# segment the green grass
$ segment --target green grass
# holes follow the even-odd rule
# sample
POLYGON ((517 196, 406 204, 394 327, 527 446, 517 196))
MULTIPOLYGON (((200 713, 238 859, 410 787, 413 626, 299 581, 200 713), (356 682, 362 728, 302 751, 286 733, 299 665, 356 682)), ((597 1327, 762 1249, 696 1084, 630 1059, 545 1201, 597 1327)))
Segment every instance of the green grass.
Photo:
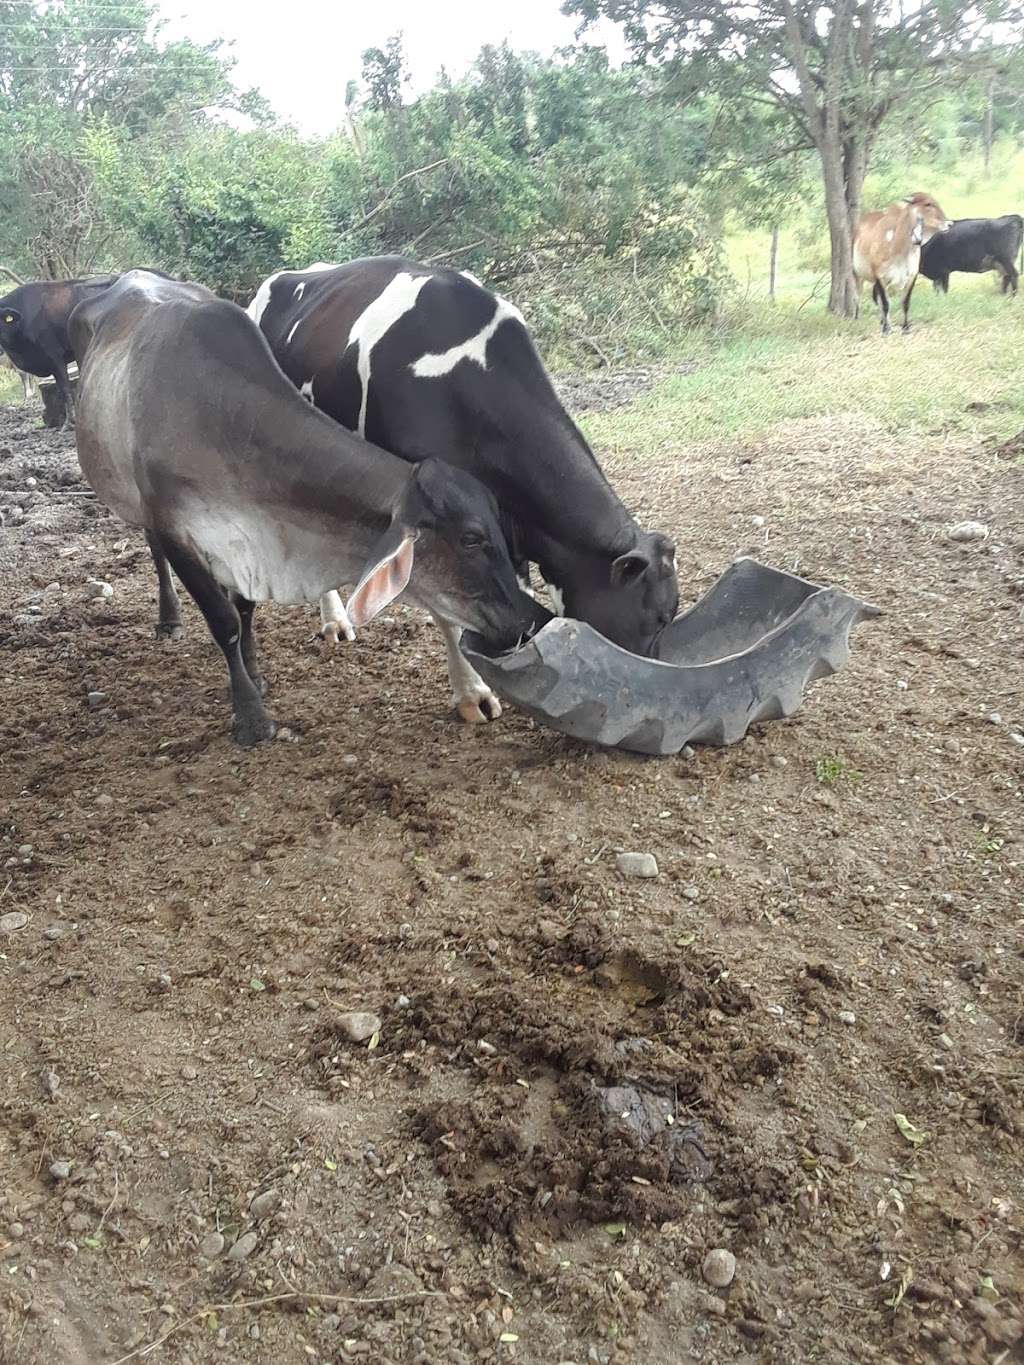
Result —
MULTIPOLYGON (((827 293, 827 242, 824 229, 810 242, 806 225, 782 232, 777 300, 767 299, 768 234, 734 233, 726 249, 739 285, 715 328, 692 332, 683 353, 699 362, 694 374, 670 377, 628 407, 585 418, 586 435, 602 450, 657 450, 709 440, 756 438, 784 421, 856 415, 906 437, 917 434, 1008 437, 1024 428, 1024 287, 1016 300, 1000 295, 995 275, 953 275, 949 296, 936 295, 928 281, 920 280, 912 300, 912 335, 880 336, 876 309, 866 293, 858 321, 836 320, 824 310, 827 293)), ((905 177, 909 186, 932 189, 952 216, 987 216, 1024 207, 1024 153, 1002 153, 991 182, 982 180, 979 168, 970 165, 956 183, 912 168, 905 177)))

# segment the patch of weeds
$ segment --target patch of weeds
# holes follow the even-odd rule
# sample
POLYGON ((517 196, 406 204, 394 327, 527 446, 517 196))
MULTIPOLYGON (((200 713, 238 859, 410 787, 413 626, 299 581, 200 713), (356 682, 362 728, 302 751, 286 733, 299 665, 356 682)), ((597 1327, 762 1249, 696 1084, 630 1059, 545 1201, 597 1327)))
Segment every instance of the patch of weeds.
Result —
POLYGON ((850 766, 849 761, 839 752, 820 756, 815 762, 815 775, 818 782, 826 786, 836 786, 842 781, 854 787, 861 782, 863 776, 860 771, 850 766))

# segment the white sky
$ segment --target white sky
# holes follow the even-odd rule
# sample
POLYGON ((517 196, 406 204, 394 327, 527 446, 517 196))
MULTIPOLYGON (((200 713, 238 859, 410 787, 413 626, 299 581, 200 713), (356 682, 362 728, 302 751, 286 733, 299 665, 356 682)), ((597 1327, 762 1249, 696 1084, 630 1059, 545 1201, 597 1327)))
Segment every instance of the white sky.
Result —
MULTIPOLYGON (((443 64, 454 78, 462 74, 485 43, 497 44, 506 39, 517 50, 535 50, 545 55, 573 42, 577 20, 561 15, 559 0, 384 0, 294 0, 292 4, 257 0, 160 0, 160 9, 170 21, 166 35, 204 42, 216 38, 230 39, 237 62, 234 79, 241 88, 256 86, 279 113, 308 134, 327 134, 340 125, 346 81, 360 78, 362 50, 383 46, 391 35, 401 30, 414 93, 430 87, 443 64)), ((589 32, 585 41, 606 46, 615 62, 623 60, 624 48, 616 26, 602 25, 589 32)))

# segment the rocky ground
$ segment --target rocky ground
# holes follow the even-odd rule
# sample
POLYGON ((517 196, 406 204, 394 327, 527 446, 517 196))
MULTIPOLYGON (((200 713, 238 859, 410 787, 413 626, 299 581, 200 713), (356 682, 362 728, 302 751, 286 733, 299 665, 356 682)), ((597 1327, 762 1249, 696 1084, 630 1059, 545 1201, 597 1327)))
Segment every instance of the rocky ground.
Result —
POLYGON ((155 582, 143 543, 86 495, 69 437, 41 431, 35 408, 0 412, 0 1360, 6 1365, 247 1362, 644 1362, 1009 1362, 1024 1359, 1024 802, 1024 473, 1019 458, 941 435, 896 438, 846 417, 787 425, 761 441, 623 454, 609 475, 642 517, 677 534, 683 590, 691 601, 739 551, 851 588, 887 613, 856 632, 847 669, 811 687, 803 711, 732 748, 655 761, 587 749, 515 715, 469 730, 450 717, 439 640, 429 622, 400 608, 333 652, 315 640, 313 611, 264 609, 258 620, 281 736, 252 753, 231 745, 223 665, 191 605, 182 641, 154 640, 155 582), (624 876, 620 853, 652 854, 657 876, 624 876), (950 525, 981 522, 978 539, 950 540, 950 525))

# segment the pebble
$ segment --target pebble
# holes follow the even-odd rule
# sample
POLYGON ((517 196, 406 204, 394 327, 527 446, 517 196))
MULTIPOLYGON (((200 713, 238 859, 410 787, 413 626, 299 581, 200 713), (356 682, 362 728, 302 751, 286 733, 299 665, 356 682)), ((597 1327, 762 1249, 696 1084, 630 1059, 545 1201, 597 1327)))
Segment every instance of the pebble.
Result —
POLYGON ((288 742, 294 740, 294 733, 289 727, 283 726, 276 731, 275 738, 278 741, 288 742))
POLYGON ((93 578, 91 578, 86 582, 89 589, 89 594, 92 599, 109 599, 113 597, 114 593, 113 587, 107 582, 93 578))
POLYGON ((347 754, 342 756, 340 761, 342 766, 351 768, 355 768, 358 764, 358 759, 356 755, 352 754, 347 754))
POLYGON ((198 1077, 198 1072, 196 1068, 190 1065, 182 1066, 181 1073, 182 1078, 187 1081, 195 1081, 198 1077))
POLYGON ((71 1163, 66 1161, 54 1161, 49 1168, 49 1172, 55 1181, 63 1181, 70 1177, 72 1168, 71 1163))
POLYGON ((952 1050, 954 1046, 953 1039, 946 1033, 941 1033, 938 1037, 939 1044, 946 1050, 952 1050))
POLYGON ((400 1010, 406 1010, 411 1006, 411 1001, 409 997, 403 994, 397 997, 396 1004, 396 1008, 400 1010))
POLYGON ((686 744, 681 751, 681 757, 688 760, 693 759, 696 755, 696 751, 693 746, 686 744))
POLYGON ((683 897, 689 901, 695 903, 699 901, 701 897, 700 889, 695 885, 690 884, 683 888, 682 893, 683 897))
POLYGON ((761 515, 755 515, 751 517, 751 524, 756 528, 760 528, 764 526, 766 521, 765 517, 761 515))
POLYGON ((228 1253, 228 1260, 239 1262, 245 1260, 256 1248, 258 1241, 258 1235, 251 1231, 241 1235, 234 1243, 228 1253))
POLYGON ((856 1023, 856 1016, 854 1012, 849 1010, 843 1010, 838 1013, 838 1020, 845 1025, 852 1026, 856 1023))
POLYGON ((96 709, 102 706, 107 700, 107 694, 102 691, 90 691, 87 695, 87 703, 90 709, 96 709))
POLYGON ((207 1259, 213 1260, 222 1253, 225 1245, 225 1237, 219 1232, 214 1231, 208 1234, 203 1240, 200 1247, 201 1254, 207 1259))
POLYGON ((1003 722, 1003 718, 1000 712, 994 711, 987 714, 985 718, 987 722, 995 726, 1001 726, 1003 722))
POLYGON ((477 1047, 478 1051, 487 1056, 494 1056, 497 1052, 497 1048, 492 1044, 484 1039, 480 1039, 477 1043, 477 1047))
POLYGON ((44 937, 52 941, 60 940, 64 933, 64 929, 58 925, 54 925, 47 928, 44 932, 44 937))
POLYGON ((380 1030, 382 1026, 380 1018, 375 1014, 367 1012, 351 1012, 340 1016, 338 1020, 338 1029, 342 1036, 352 1042, 357 1043, 364 1041, 380 1030))
POLYGON ((735 1276, 736 1270, 736 1258, 729 1250, 721 1248, 717 1248, 709 1251, 703 1260, 702 1273, 706 1282, 717 1288, 724 1288, 731 1284, 735 1276))
POLYGON ((950 527, 947 531, 947 539, 959 543, 966 543, 986 539, 990 531, 985 523, 974 521, 965 521, 950 527))
POLYGON ((280 1196, 276 1190, 272 1189, 254 1197, 250 1203, 249 1209, 252 1216, 258 1219, 266 1218, 274 1212, 280 1201, 280 1196))
POLYGON ((654 878, 658 876, 658 865, 654 856, 647 853, 624 852, 617 856, 616 863, 618 870, 624 877, 633 878, 654 878))
POLYGON ((14 911, 0 916, 0 933, 6 933, 13 932, 22 928, 28 923, 28 916, 24 912, 14 911))
POLYGON ((108 808, 112 806, 114 802, 113 797, 106 793, 98 795, 95 799, 95 805, 102 808, 108 808))
POLYGON ((24 1225, 19 1222, 15 1222, 10 1225, 8 1230, 11 1237, 16 1240, 21 1238, 24 1234, 24 1225))
POLYGON ((770 760, 772 766, 779 769, 786 767, 788 764, 788 759, 782 755, 774 755, 770 760))

